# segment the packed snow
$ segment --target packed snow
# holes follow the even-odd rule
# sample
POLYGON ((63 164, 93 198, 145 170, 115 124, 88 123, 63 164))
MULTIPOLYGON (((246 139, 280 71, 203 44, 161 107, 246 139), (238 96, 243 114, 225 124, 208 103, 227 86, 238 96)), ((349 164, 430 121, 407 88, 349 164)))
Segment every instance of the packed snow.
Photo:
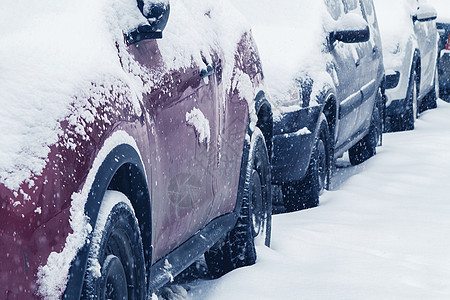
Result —
POLYGON ((450 182, 450 104, 439 100, 437 109, 425 112, 417 121, 415 131, 385 134, 384 145, 378 149, 378 154, 360 166, 350 167, 347 158, 339 160, 339 166, 332 179, 333 189, 322 194, 320 207, 293 213, 277 215, 273 217, 271 249, 259 245, 257 264, 236 270, 217 280, 196 280, 182 286, 188 291, 188 299, 409 299, 450 299, 450 261, 448 257, 450 246, 450 196, 448 191, 450 182))
POLYGON ((201 110, 197 108, 193 108, 190 112, 186 112, 186 120, 187 124, 193 126, 197 134, 200 143, 205 143, 209 146, 210 136, 210 127, 208 119, 205 117, 201 110))

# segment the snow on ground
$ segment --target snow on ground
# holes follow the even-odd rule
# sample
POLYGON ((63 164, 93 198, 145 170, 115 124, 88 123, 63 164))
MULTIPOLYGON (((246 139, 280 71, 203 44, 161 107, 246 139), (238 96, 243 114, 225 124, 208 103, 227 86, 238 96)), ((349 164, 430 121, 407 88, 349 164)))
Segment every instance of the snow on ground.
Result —
POLYGON ((198 280, 188 284, 188 299, 450 299, 450 151, 450 104, 440 101, 438 109, 426 112, 417 121, 415 131, 385 135, 383 147, 379 148, 376 156, 358 167, 351 167, 342 159, 333 179, 333 190, 322 194, 320 207, 299 212, 273 216, 272 248, 258 247, 258 261, 254 266, 238 269, 214 281, 198 280))

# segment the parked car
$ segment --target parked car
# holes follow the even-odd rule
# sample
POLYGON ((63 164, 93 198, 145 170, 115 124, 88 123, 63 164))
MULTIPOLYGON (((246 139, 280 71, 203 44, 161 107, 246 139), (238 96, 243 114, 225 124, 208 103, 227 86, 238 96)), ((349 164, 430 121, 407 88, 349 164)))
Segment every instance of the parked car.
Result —
POLYGON ((273 150, 272 173, 273 183, 282 186, 284 204, 288 212, 317 205, 319 200, 319 194, 327 187, 335 160, 347 151, 352 165, 361 163, 376 154, 376 147, 381 139, 383 122, 384 92, 383 84, 384 72, 381 42, 372 0, 278 1, 235 0, 235 4, 251 21, 255 38, 259 48, 265 72, 267 89, 270 93, 274 112, 273 150))
POLYGON ((440 36, 438 50, 438 64, 439 86, 440 90, 439 95, 443 100, 450 101, 450 13, 448 5, 448 1, 442 0, 434 0, 430 2, 437 8, 438 14, 437 24, 436 22, 438 32, 440 36))
POLYGON ((437 13, 433 6, 421 0, 402 0, 398 1, 380 0, 374 0, 379 20, 385 60, 386 76, 387 113, 389 130, 398 131, 414 129, 415 120, 421 111, 435 107, 438 94, 438 74, 436 66, 438 50, 438 36, 436 26, 437 13))
POLYGON ((1 116, 0 179, 0 299, 7 299, 80 299, 144 299, 205 253, 210 272, 217 276, 236 267, 252 264, 256 261, 255 238, 268 245, 270 240, 271 194, 269 158, 271 149, 272 119, 271 107, 262 90, 263 76, 255 44, 246 23, 238 17, 228 18, 235 10, 228 1, 173 0, 169 19, 169 4, 167 0, 95 2, 83 0, 56 5, 53 0, 23 5, 22 1, 0 4, 2 44, 0 48, 2 77, 0 85, 1 116))

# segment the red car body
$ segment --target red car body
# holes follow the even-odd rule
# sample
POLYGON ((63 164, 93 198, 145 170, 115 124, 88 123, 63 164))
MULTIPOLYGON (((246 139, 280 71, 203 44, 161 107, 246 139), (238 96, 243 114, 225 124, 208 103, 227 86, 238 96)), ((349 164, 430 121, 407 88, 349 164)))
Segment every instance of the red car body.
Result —
MULTIPOLYGON (((235 209, 239 192, 243 187, 242 178, 248 158, 248 143, 245 136, 249 133, 249 103, 254 99, 243 99, 237 87, 241 73, 248 77, 257 96, 263 77, 255 46, 250 34, 245 32, 236 48, 235 61, 224 61, 221 45, 211 45, 211 53, 206 54, 205 65, 201 66, 194 63, 188 68, 173 70, 166 69, 156 39, 143 39, 127 45, 126 49, 132 59, 149 72, 158 70, 160 76, 152 78, 153 84, 140 102, 138 111, 127 100, 128 94, 114 88, 106 88, 92 81, 92 89, 100 88, 100 106, 95 98, 78 99, 93 108, 91 112, 94 119, 86 125, 80 119, 75 127, 67 118, 59 121, 63 132, 56 143, 51 145, 44 169, 32 178, 33 183, 23 182, 19 190, 11 190, 0 182, 0 299, 48 298, 59 293, 69 298, 79 297, 86 265, 86 254, 89 248, 88 236, 95 223, 101 200, 106 189, 116 189, 127 195, 133 205, 140 225, 149 277, 150 265, 154 266, 217 218, 232 213, 235 209), (209 122, 209 138, 201 140, 198 125, 189 121, 186 114, 198 109, 209 122), (229 64, 233 70, 232 78, 223 78, 223 64, 229 64), (86 135, 77 134, 76 127, 79 123, 86 127, 86 135), (49 274, 63 279, 53 284, 45 276, 49 274), (229 90, 224 88, 224 80, 232 79, 229 90), (86 237, 81 243, 70 240, 79 238, 86 237), (70 270, 63 269, 70 261, 70 270), (74 249, 69 249, 73 245, 79 245, 74 249), (68 282, 69 286, 61 285, 68 282)), ((261 93, 256 102, 257 112, 268 105, 261 93)), ((213 237, 208 247, 219 238, 213 237)), ((118 46, 118 60, 122 57, 118 46)), ((144 83, 151 78, 141 78, 144 83)), ((196 258, 190 257, 184 264, 196 258)), ((124 69, 127 62, 121 62, 124 69)))

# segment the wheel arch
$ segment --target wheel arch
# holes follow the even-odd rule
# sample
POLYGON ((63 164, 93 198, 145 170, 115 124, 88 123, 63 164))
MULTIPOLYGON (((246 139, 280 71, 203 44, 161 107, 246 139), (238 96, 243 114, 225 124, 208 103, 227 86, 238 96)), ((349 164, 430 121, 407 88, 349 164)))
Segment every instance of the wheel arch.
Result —
MULTIPOLYGON (((322 112, 324 114, 327 121, 328 122, 329 132, 330 137, 332 140, 331 142, 333 145, 329 145, 334 148, 334 144, 335 139, 337 131, 338 111, 338 107, 336 97, 333 91, 329 90, 326 94, 324 98, 324 104, 322 112)), ((320 123, 320 119, 318 123, 319 125, 320 123)))
POLYGON ((265 139, 269 157, 270 162, 271 160, 272 156, 272 152, 273 122, 273 118, 272 107, 263 91, 259 91, 255 98, 255 109, 258 117, 257 126, 261 131, 265 139))
MULTIPOLYGON (((151 217, 150 196, 147 184, 144 167, 139 154, 135 148, 128 144, 121 144, 114 147, 107 155, 102 162, 96 173, 85 204, 84 211, 89 220, 90 227, 95 228, 98 215, 105 192, 109 189, 119 191, 125 194, 132 204, 141 230, 143 244, 145 257, 147 278, 149 278, 149 273, 151 262, 151 217)), ((90 248, 91 233, 81 249, 78 251, 77 255, 72 262, 69 272, 69 279, 63 297, 65 299, 79 299, 82 291, 90 248)))

